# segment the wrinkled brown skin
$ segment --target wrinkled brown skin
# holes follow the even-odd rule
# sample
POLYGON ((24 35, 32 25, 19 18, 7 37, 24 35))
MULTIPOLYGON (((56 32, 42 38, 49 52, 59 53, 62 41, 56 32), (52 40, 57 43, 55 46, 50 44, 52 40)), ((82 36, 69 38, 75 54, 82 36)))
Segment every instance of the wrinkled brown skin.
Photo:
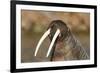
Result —
POLYGON ((82 50, 84 49, 80 44, 73 36, 69 28, 68 27, 63 21, 59 20, 55 20, 51 22, 49 27, 47 28, 51 28, 51 32, 49 36, 50 40, 52 41, 54 35, 57 29, 59 28, 61 32, 60 36, 58 36, 54 46, 56 47, 52 48, 55 50, 52 51, 53 53, 51 58, 53 59, 50 61, 57 61, 72 60, 78 60, 82 59, 86 59, 90 58, 86 55, 84 54, 88 54, 84 51, 82 50), (84 57, 81 56, 82 54, 83 56, 84 57))

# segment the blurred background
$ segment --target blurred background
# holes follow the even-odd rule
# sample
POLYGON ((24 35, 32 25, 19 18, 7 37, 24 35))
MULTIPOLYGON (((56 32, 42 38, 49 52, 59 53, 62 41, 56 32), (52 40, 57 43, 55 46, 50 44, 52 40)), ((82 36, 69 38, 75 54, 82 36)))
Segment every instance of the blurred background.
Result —
POLYGON ((89 13, 69 12, 56 12, 46 11, 42 11, 26 10, 21 10, 21 61, 22 63, 33 62, 39 62, 43 61, 41 62, 49 61, 50 59, 50 57, 46 58, 45 56, 47 52, 49 44, 50 44, 49 39, 50 38, 46 38, 43 43, 40 47, 38 54, 37 52, 37 57, 34 57, 34 52, 36 48, 37 44, 39 40, 43 34, 47 29, 51 21, 52 22, 54 20, 60 20, 64 21, 71 30, 72 32, 75 36, 81 43, 86 50, 89 56, 90 54, 90 15, 89 13))

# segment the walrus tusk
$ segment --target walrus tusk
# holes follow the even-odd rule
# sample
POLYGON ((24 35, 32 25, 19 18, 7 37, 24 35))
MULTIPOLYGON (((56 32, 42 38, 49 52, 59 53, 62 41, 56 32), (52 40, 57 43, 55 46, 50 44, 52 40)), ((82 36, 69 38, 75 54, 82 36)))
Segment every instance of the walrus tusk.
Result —
MULTIPOLYGON (((52 29, 48 29, 43 35, 39 41, 39 42, 36 48, 34 56, 36 56, 40 46, 44 40, 50 33, 50 30, 52 29)), ((59 35, 60 31, 58 28, 53 38, 48 50, 46 57, 48 57, 53 46, 55 41, 56 40, 58 35, 59 35)))
POLYGON ((50 33, 50 30, 52 29, 48 29, 43 35, 39 41, 39 42, 36 48, 34 56, 36 56, 40 46, 44 40, 50 33))
POLYGON ((55 41, 56 40, 58 35, 59 35, 60 31, 58 28, 53 38, 48 50, 46 57, 48 57, 53 46, 55 41))

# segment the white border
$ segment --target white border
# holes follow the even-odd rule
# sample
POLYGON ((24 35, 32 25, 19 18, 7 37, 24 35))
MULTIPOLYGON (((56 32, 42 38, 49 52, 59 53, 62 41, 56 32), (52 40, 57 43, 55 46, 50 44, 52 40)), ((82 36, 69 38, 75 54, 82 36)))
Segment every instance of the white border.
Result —
POLYGON ((24 68, 35 68, 46 67, 61 66, 66 66, 79 65, 94 64, 94 11, 93 9, 77 8, 62 7, 57 7, 43 6, 28 5, 16 5, 16 67, 17 69, 24 68), (53 11, 57 11, 72 12, 84 12, 88 13, 86 12, 90 13, 90 32, 91 30, 90 35, 90 60, 86 60, 74 61, 70 61, 56 62, 40 62, 26 63, 21 63, 21 9, 32 10, 38 10, 53 11))

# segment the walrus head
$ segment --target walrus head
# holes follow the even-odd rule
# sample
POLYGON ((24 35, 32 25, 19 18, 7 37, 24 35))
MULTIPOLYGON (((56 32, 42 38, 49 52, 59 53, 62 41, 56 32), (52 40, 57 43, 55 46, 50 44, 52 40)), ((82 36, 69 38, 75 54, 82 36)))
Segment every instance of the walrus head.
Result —
POLYGON ((52 21, 49 25, 48 29, 51 29, 49 36, 50 40, 52 40, 57 29, 61 30, 60 31, 60 33, 57 38, 57 41, 62 41, 67 37, 68 37, 70 33, 70 29, 69 28, 63 21, 59 20, 56 20, 52 21))
POLYGON ((65 38, 69 36, 70 32, 70 29, 69 28, 63 21, 59 20, 56 20, 52 21, 49 25, 49 26, 47 30, 43 35, 39 41, 39 42, 36 48, 35 55, 35 57, 40 46, 46 37, 49 36, 49 37, 51 41, 51 45, 50 43, 49 49, 46 56, 48 57, 50 53, 51 49, 52 49, 56 42, 56 41, 60 41, 60 42, 64 40, 65 38))

